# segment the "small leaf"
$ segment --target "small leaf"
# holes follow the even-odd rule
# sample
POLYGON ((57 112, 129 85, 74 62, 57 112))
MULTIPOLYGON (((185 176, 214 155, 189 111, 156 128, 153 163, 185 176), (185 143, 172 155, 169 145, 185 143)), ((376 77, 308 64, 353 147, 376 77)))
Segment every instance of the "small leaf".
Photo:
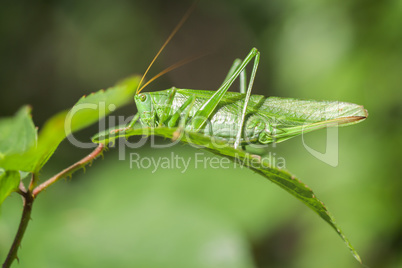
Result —
MULTIPOLYGON (((271 167, 262 161, 260 157, 253 155, 241 150, 237 150, 227 144, 225 140, 216 138, 212 139, 209 137, 196 132, 183 132, 180 138, 180 141, 194 145, 198 145, 202 148, 221 156, 229 158, 233 161, 245 166, 258 173, 284 189, 309 207, 315 212, 333 228, 343 240, 356 259, 361 263, 361 259, 344 234, 336 223, 334 218, 327 209, 323 203, 315 195, 311 189, 286 171, 277 168, 271 167)), ((141 135, 156 135, 172 139, 177 133, 175 128, 160 127, 156 128, 143 128, 138 124, 131 129, 123 127, 116 129, 110 130, 100 133, 93 137, 94 142, 107 144, 120 137, 126 137, 141 135)))
POLYGON ((13 192, 17 190, 19 185, 20 179, 20 175, 18 171, 5 171, 4 169, 0 169, 0 205, 1 205, 6 197, 13 192))
POLYGON ((133 96, 140 79, 138 76, 133 76, 119 83, 114 87, 104 90, 99 91, 83 97, 68 111, 62 111, 49 119, 39 133, 37 147, 30 150, 23 155, 20 162, 10 161, 2 163, 0 159, 0 165, 9 170, 19 170, 37 173, 51 156, 57 148, 60 143, 70 134, 80 130, 96 122, 116 109, 128 103, 133 100, 133 96))
POLYGON ((15 116, 7 118, 0 119, 0 152, 1 156, 5 155, 9 155, 15 153, 22 153, 28 150, 35 144, 37 132, 31 118, 30 112, 31 110, 29 106, 24 106, 17 112, 15 116))
POLYGON ((24 154, 35 146, 37 138, 37 131, 31 118, 30 112, 31 110, 29 106, 24 106, 12 117, 0 119, 0 167, 8 170, 10 165, 14 167, 11 169, 18 170, 24 166, 25 157, 24 154))

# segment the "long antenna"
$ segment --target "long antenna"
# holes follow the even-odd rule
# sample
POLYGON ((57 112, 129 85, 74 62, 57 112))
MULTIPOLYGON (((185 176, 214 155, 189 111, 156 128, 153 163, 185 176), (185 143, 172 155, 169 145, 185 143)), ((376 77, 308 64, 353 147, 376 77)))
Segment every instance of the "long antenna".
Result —
POLYGON ((138 90, 137 89, 137 94, 139 94, 142 90, 144 88, 150 84, 152 82, 161 76, 169 72, 186 64, 202 57, 210 53, 204 53, 202 54, 201 54, 186 58, 170 66, 159 73, 153 77, 148 81, 138 90))
MULTIPOLYGON (((146 75, 153 64, 163 50, 170 41, 172 38, 182 26, 184 23, 188 18, 194 9, 198 1, 198 0, 192 4, 192 5, 187 11, 171 33, 154 58, 146 70, 139 83, 137 89, 136 94, 140 93, 139 92, 140 87, 146 75)), ((142 86, 141 90, 143 88, 142 86)))

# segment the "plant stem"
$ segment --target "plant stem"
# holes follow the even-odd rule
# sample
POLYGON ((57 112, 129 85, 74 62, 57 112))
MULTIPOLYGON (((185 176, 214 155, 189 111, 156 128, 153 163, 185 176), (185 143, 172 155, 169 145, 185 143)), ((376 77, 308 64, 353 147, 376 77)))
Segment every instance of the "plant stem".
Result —
POLYGON ((33 172, 31 179, 28 189, 32 192, 37 183, 39 179, 38 180, 38 175, 34 173, 33 172))
POLYGON ((70 175, 77 170, 84 167, 87 164, 91 162, 102 153, 104 149, 104 145, 103 144, 99 144, 99 146, 90 154, 84 158, 67 168, 62 171, 38 186, 33 190, 33 197, 35 198, 38 194, 57 181, 62 178, 66 177, 70 175))
MULTIPOLYGON (((23 184, 21 182, 18 192, 23 198, 23 211, 20 222, 18 230, 6 259, 2 267, 5 268, 9 268, 16 258, 18 261, 17 253, 31 216, 31 214, 33 203, 37 195, 59 179, 70 175, 74 172, 80 168, 82 168, 87 164, 91 162, 102 153, 105 148, 103 144, 99 144, 99 146, 90 154, 82 159, 54 176, 38 186, 32 191, 30 189, 26 190, 23 184)), ((33 185, 32 181, 36 179, 33 177, 30 185, 33 185)))
POLYGON ((29 222, 33 204, 34 198, 31 193, 32 192, 26 191, 28 192, 23 192, 23 202, 24 202, 22 215, 18 230, 12 245, 5 261, 3 265, 3 268, 7 268, 11 266, 11 265, 15 259, 18 259, 17 255, 18 249, 20 245, 26 229, 29 222))

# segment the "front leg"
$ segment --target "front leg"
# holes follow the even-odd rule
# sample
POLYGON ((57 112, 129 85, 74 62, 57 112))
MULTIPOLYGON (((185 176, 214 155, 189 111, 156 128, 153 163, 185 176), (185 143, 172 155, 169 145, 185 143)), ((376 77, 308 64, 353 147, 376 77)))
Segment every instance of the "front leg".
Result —
MULTIPOLYGON (((185 101, 171 117, 168 122, 168 127, 173 127, 177 125, 177 122, 181 115, 185 110, 186 108, 190 106, 190 107, 187 111, 185 117, 186 120, 192 108, 196 98, 195 99, 195 95, 192 95, 185 101)), ((184 123, 185 125, 185 122, 184 123)))
POLYGON ((131 128, 129 129, 133 128, 133 127, 137 121, 139 119, 140 115, 141 114, 137 113, 130 122, 127 126, 126 128, 131 128))
MULTIPOLYGON (((176 112, 175 115, 177 114, 180 116, 181 113, 188 107, 188 108, 185 113, 184 116, 181 117, 177 130, 173 133, 172 140, 176 140, 180 137, 184 130, 186 122, 193 107, 196 99, 195 95, 193 95, 178 109, 180 110, 180 114, 176 112)), ((173 121, 172 120, 172 125, 175 125, 177 121, 178 117, 177 116, 173 123, 173 121)))
POLYGON ((169 95, 168 100, 165 107, 163 107, 163 110, 162 115, 160 119, 160 125, 165 125, 167 124, 169 120, 169 116, 171 112, 172 108, 173 101, 175 96, 177 92, 177 88, 173 87, 172 87, 169 95))

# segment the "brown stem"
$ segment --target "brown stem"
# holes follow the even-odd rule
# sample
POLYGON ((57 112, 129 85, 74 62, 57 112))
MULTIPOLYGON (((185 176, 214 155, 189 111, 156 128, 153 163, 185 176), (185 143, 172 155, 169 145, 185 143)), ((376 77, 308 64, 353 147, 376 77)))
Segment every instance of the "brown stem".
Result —
POLYGON ((19 258, 17 256, 18 249, 20 245, 26 229, 29 222, 33 204, 34 198, 30 192, 29 191, 23 193, 23 198, 24 206, 22 215, 18 230, 6 259, 2 267, 6 268, 10 267, 14 260, 19 258))
POLYGON ((70 175, 77 170, 84 167, 87 164, 92 161, 97 157, 103 152, 104 146, 103 144, 99 144, 97 148, 90 154, 84 158, 67 168, 62 171, 38 186, 33 190, 33 196, 34 198, 41 192, 55 182, 64 177, 66 177, 70 175))
MULTIPOLYGON (((36 196, 45 189, 49 186, 54 183, 61 178, 71 175, 75 171, 84 166, 92 161, 101 154, 104 149, 104 145, 99 143, 99 146, 90 154, 74 164, 62 171, 38 186, 32 191, 30 189, 26 190, 26 189, 22 183, 20 183, 20 186, 17 192, 22 196, 23 200, 23 211, 20 222, 18 230, 6 259, 2 267, 5 268, 9 268, 15 259, 18 259, 17 255, 18 251, 20 245, 28 224, 31 217, 32 206, 36 196)), ((35 176, 34 175, 29 186, 34 185, 35 176)))
POLYGON ((19 187, 17 191, 16 192, 22 196, 23 198, 24 196, 27 192, 27 191, 22 181, 20 181, 19 187))

